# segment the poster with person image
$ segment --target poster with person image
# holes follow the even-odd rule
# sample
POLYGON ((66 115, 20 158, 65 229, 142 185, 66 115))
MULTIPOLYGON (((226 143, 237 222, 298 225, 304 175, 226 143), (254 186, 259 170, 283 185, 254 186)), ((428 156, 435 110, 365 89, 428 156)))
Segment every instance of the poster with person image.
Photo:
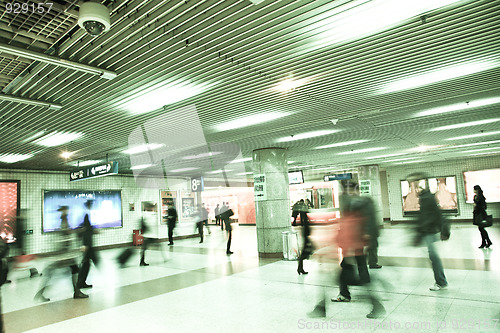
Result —
POLYGON ((405 180, 401 181, 401 188, 403 208, 403 215, 413 215, 417 214, 420 208, 418 194, 420 190, 426 188, 427 184, 428 184, 430 192, 434 194, 437 202, 441 210, 444 214, 458 214, 458 207, 456 185, 456 176, 444 176, 442 177, 431 177, 427 178, 427 183, 425 179, 419 181, 418 184, 414 182, 410 183, 405 180))

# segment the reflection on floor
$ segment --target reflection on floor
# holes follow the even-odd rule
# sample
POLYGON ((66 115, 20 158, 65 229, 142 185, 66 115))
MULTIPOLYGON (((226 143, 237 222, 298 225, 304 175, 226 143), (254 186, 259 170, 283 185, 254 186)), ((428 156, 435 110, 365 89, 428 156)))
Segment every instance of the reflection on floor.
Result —
MULTIPOLYGON (((73 299, 69 273, 63 272, 53 281, 54 285, 46 293, 51 300, 47 303, 37 303, 32 299, 39 287, 40 278, 30 278, 27 270, 12 271, 9 277, 13 282, 2 287, 2 307, 7 332, 217 332, 259 332, 330 331, 342 329, 354 332, 384 332, 396 330, 419 332, 500 332, 500 249, 500 229, 489 227, 490 237, 494 243, 490 249, 478 249, 480 238, 478 230, 471 226, 453 226, 451 240, 438 243, 450 289, 434 292, 428 289, 435 282, 425 248, 410 246, 411 233, 405 226, 396 226, 385 229, 380 239, 379 262, 385 267, 370 272, 375 281, 369 288, 380 297, 387 311, 380 319, 366 319, 370 307, 364 287, 351 287, 353 301, 349 303, 333 303, 328 300, 338 294, 337 280, 338 264, 335 259, 322 257, 306 261, 305 265, 308 275, 297 275, 297 262, 272 259, 258 259, 255 227, 239 226, 233 231, 233 256, 225 255, 225 233, 214 228, 201 245, 196 238, 176 241, 174 247, 164 244, 149 251, 146 258, 150 266, 140 268, 138 248, 125 268, 119 268, 115 259, 122 250, 117 249, 101 251, 102 264, 96 268, 92 267, 88 282, 93 284, 94 288, 83 290, 91 296, 87 299, 73 299), (323 296, 328 299, 325 318, 309 318, 307 314, 323 296)), ((313 234, 320 237, 329 232, 327 227, 313 227, 313 234)), ((43 269, 45 262, 41 260, 34 263, 39 269, 43 269)))

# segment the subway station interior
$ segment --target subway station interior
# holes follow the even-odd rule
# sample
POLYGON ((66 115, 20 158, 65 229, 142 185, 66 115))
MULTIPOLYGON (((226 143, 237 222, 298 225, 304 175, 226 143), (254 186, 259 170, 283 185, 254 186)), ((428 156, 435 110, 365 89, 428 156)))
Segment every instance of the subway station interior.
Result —
MULTIPOLYGON (((3 247, 0 274, 9 270, 0 291, 3 332, 301 332, 308 331, 393 332, 500 332, 500 1, 496 0, 45 0, 0 1, 0 235, 3 247), (378 261, 367 265, 370 282, 349 283, 349 299, 339 294, 347 256, 340 234, 350 220, 344 204, 354 196, 373 202, 373 220, 378 229, 378 261), (431 243, 441 260, 446 282, 440 284, 430 246, 414 241, 423 215, 423 192, 431 193, 440 217, 450 226, 450 238, 431 243), (476 223, 477 185, 483 193, 492 225, 481 229, 476 223), (96 258, 85 261, 88 249, 83 230, 88 230, 96 258), (172 239, 168 239, 172 210, 177 211, 172 239), (300 213, 293 213, 301 199, 307 201, 300 213), (223 207, 232 213, 219 222, 223 207), (303 236, 310 229, 311 248, 303 236), (484 229, 490 237, 484 244, 484 229)), ((366 251, 371 237, 361 245, 366 251)))

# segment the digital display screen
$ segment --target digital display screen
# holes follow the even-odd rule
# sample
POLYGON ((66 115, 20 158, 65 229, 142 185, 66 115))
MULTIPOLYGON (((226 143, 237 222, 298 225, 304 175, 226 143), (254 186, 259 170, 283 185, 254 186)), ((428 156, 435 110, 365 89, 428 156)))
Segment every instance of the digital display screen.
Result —
POLYGON ((466 203, 473 203, 474 193, 473 188, 476 184, 480 186, 486 199, 486 202, 500 202, 500 169, 490 169, 486 170, 472 171, 467 171, 463 173, 464 177, 466 196, 466 203))
POLYGON ((90 221, 92 226, 96 228, 109 228, 122 227, 122 212, 121 191, 117 190, 93 191, 78 190, 58 191, 45 190, 43 193, 43 232, 51 232, 60 229, 61 223, 61 214, 58 210, 60 206, 68 206, 68 223, 71 229, 77 228, 83 223, 85 215, 89 212, 85 206, 86 200, 94 200, 90 213, 90 221))
POLYGON ((304 183, 303 175, 302 171, 290 171, 292 172, 288 172, 289 182, 289 184, 299 184, 304 183))

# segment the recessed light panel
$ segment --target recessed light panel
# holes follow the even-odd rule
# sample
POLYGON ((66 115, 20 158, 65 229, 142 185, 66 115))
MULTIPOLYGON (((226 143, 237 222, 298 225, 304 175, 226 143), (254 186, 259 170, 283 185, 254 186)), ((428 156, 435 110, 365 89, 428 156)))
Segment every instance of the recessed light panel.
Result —
POLYGON ((50 147, 58 146, 72 141, 77 139, 84 135, 82 134, 84 133, 80 133, 60 132, 55 131, 53 132, 48 134, 34 141, 33 142, 39 145, 50 147))
POLYGON ((152 164, 143 164, 141 165, 137 165, 130 168, 132 170, 139 170, 151 167, 152 166, 154 165, 152 164))
POLYGON ((449 66, 428 71, 427 73, 415 75, 398 80, 385 84, 382 88, 378 90, 379 94, 389 93, 411 89, 439 82, 445 81, 464 76, 477 73, 498 67, 500 66, 500 61, 496 60, 485 59, 473 62, 464 63, 453 66, 449 66))
POLYGON ((412 1, 390 0, 358 0, 356 1, 349 1, 345 4, 323 14, 324 19, 315 24, 308 26, 308 30, 316 33, 315 42, 311 43, 308 51, 357 39, 377 33, 398 25, 409 19, 439 8, 445 6, 458 2, 458 0, 426 0, 412 1))
POLYGON ((29 154, 0 154, 0 162, 7 163, 15 163, 24 160, 28 159, 34 156, 35 155, 29 154))
POLYGON ((419 112, 419 113, 415 114, 415 117, 434 115, 467 109, 470 109, 478 107, 492 105, 500 103, 500 97, 496 97, 494 98, 490 98, 478 100, 469 101, 461 103, 454 104, 441 107, 434 108, 419 112))
POLYGON ((450 141, 466 139, 473 138, 481 137, 485 136, 496 135, 500 134, 500 131, 495 131, 491 132, 486 132, 469 135, 462 136, 445 139, 445 140, 450 141))
POLYGON ((470 127, 480 125, 488 124, 500 121, 500 118, 495 118, 491 119, 487 119, 476 121, 469 122, 458 124, 443 126, 431 129, 428 131, 438 131, 454 129, 461 128, 470 127))
POLYGON ((170 172, 175 173, 185 172, 188 171, 196 170, 199 168, 193 167, 186 167, 188 168, 175 169, 170 171, 170 172))
POLYGON ((87 166, 97 164, 103 161, 101 160, 85 160, 87 161, 83 161, 72 163, 72 165, 76 167, 80 166, 87 166))
POLYGON ((263 113, 260 114, 244 117, 227 122, 217 125, 214 128, 218 131, 224 131, 236 129, 264 123, 268 122, 284 117, 288 115, 288 113, 263 113))
POLYGON ((166 105, 172 104, 189 98, 197 95, 209 89, 209 88, 215 84, 203 84, 185 83, 181 81, 177 81, 165 85, 164 83, 158 84, 150 88, 141 90, 141 92, 130 98, 121 107, 135 114, 141 114, 159 109, 166 105))
POLYGON ((148 151, 148 150, 152 150, 160 148, 164 146, 163 144, 152 143, 150 144, 146 144, 130 148, 124 151, 123 152, 130 155, 136 154, 148 151))

